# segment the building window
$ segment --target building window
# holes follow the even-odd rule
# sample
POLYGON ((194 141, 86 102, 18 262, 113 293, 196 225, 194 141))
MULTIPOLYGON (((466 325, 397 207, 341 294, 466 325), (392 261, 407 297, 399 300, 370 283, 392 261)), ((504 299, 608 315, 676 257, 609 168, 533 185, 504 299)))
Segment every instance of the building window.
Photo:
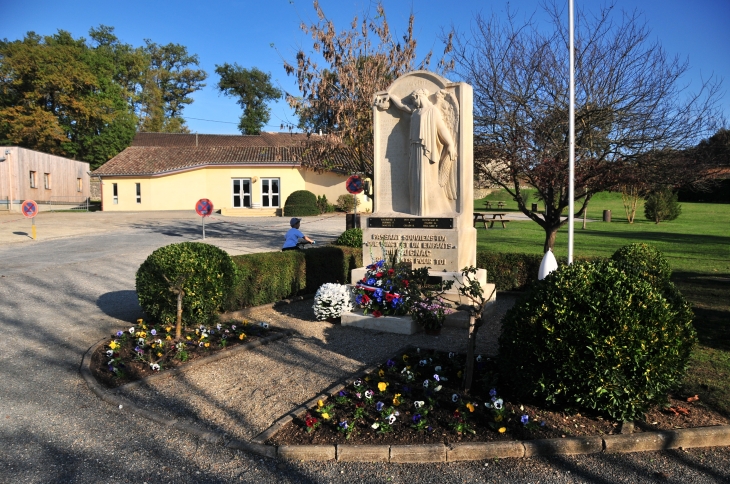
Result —
POLYGON ((137 204, 141 204, 141 185, 140 183, 136 183, 136 202, 137 204))
POLYGON ((36 172, 34 171, 30 171, 30 188, 37 188, 37 179, 36 172))
POLYGON ((44 173, 44 188, 47 189, 51 189, 51 174, 49 173, 44 173))
POLYGON ((240 208, 242 207, 251 208, 251 178, 244 178, 242 179, 232 179, 232 197, 233 195, 232 206, 235 208, 240 208))
POLYGON ((280 193, 279 178, 261 178, 262 186, 261 185, 262 192, 262 207, 279 207, 279 195, 280 193))
POLYGON ((77 192, 82 192, 83 185, 82 184, 82 178, 77 178, 77 192))
POLYGON ((118 184, 116 183, 112 183, 113 200, 113 204, 118 204, 118 184))

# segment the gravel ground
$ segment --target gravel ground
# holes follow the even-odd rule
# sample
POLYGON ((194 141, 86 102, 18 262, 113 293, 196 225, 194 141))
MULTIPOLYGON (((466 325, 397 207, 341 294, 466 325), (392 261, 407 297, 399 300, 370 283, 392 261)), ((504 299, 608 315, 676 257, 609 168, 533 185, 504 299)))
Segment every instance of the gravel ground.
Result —
MULTIPOLYGON (((120 411, 91 394, 78 372, 83 354, 100 339, 142 316, 134 291, 134 274, 140 263, 156 248, 173 242, 199 240, 199 218, 187 215, 160 213, 142 216, 119 214, 86 217, 81 214, 40 214, 38 224, 39 241, 28 241, 29 222, 0 214, 0 483, 218 483, 235 482, 276 483, 415 483, 517 482, 524 483, 623 482, 730 483, 730 448, 713 448, 615 455, 592 455, 415 465, 299 462, 281 462, 203 442, 175 429, 163 429, 149 420, 120 411)), ((227 416, 223 402, 234 399, 224 390, 205 404, 211 416, 225 424, 236 419, 243 435, 253 434, 288 404, 308 398, 295 392, 284 397, 257 382, 264 380, 291 381, 302 392, 316 392, 331 379, 380 358, 378 351, 387 354, 403 345, 392 336, 369 334, 367 344, 347 343, 341 335, 358 330, 327 326, 323 323, 303 322, 289 341, 260 350, 259 361, 235 366, 252 381, 243 399, 260 402, 240 415, 227 416), (303 373, 307 381, 298 382, 294 375, 300 361, 319 368, 315 375, 303 373), (278 365, 285 365, 279 380, 266 374, 278 365), (273 397, 279 400, 277 409, 263 409, 273 397)), ((277 245, 271 235, 280 232, 279 221, 233 221, 205 224, 209 241, 241 252, 261 250, 262 245, 277 245)), ((321 239, 343 231, 337 222, 327 229, 328 220, 314 220, 309 231, 321 239)), ((286 309, 262 309, 255 317, 275 322, 286 315, 286 309)), ((218 372, 207 371, 211 382, 230 370, 230 365, 218 372)), ((486 327, 479 338, 488 345, 486 327)), ((196 386, 206 387, 202 375, 196 386)), ((447 341, 449 330, 438 339, 447 341)), ((200 396, 185 396, 191 401, 200 396)))

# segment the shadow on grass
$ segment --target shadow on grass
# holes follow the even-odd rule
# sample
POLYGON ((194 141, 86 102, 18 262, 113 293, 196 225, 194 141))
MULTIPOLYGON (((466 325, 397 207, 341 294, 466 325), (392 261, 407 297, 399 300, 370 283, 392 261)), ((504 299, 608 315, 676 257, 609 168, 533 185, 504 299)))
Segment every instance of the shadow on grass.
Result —
MULTIPOLYGON (((617 232, 601 231, 589 231, 581 232, 581 235, 603 238, 603 237, 628 239, 643 242, 656 242, 676 244, 695 245, 730 245, 730 237, 724 236, 708 235, 689 233, 657 232, 649 231, 622 231, 617 232)), ((716 260, 728 260, 725 258, 716 260)))
POLYGON ((685 271, 675 271, 672 275, 672 280, 685 297, 692 303, 695 316, 694 323, 700 344, 712 348, 725 351, 730 351, 730 274, 713 274, 685 271))

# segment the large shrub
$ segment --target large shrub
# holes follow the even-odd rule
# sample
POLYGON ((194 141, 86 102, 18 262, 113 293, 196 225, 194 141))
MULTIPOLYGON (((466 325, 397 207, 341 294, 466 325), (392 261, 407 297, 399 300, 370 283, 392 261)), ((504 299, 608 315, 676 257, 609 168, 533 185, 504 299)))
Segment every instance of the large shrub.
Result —
POLYGON ((287 198, 285 202, 283 214, 288 217, 299 216, 306 216, 319 215, 320 211, 317 202, 317 197, 311 192, 307 190, 299 190, 291 193, 287 198))
POLYGON ((656 247, 643 243, 635 243, 624 246, 619 249, 612 255, 612 259, 623 269, 631 271, 637 275, 647 280, 655 287, 661 290, 669 283, 671 275, 671 269, 669 263, 660 251, 656 247))
POLYGON ((680 382, 686 370, 690 352, 695 340, 691 310, 679 293, 672 288, 664 294, 635 272, 623 270, 609 259, 563 266, 541 281, 536 282, 504 317, 500 340, 500 377, 520 395, 559 405, 597 410, 620 420, 642 419, 650 404, 666 401, 667 391, 680 382))
POLYGON ((344 194, 339 196, 335 204, 338 210, 345 212, 353 212, 356 202, 359 207, 360 201, 356 196, 348 194, 344 194))
POLYGON ((217 247, 203 243, 185 242, 161 247, 153 252, 142 264, 136 274, 136 289, 140 305, 149 317, 161 323, 171 324, 176 321, 177 311, 177 296, 174 290, 183 289, 184 295, 182 300, 183 322, 189 324, 208 324, 226 302, 236 281, 236 268, 227 253, 217 247))
POLYGON ((363 244, 363 234, 362 229, 358 228, 353 228, 347 230, 341 234, 335 242, 335 245, 360 248, 363 244))
POLYGON ((681 213, 681 206, 678 202, 678 194, 667 188, 663 188, 649 193, 645 198, 644 210, 645 218, 658 224, 663 221, 668 221, 675 220, 681 213))

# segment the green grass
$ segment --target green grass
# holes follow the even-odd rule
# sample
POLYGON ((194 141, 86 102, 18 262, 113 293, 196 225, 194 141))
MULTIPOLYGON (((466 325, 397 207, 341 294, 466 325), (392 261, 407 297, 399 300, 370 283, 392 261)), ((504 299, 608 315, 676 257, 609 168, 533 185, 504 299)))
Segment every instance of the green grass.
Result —
MULTIPOLYGON (((695 315, 694 324, 697 330, 699 342, 691 357, 689 371, 680 392, 687 397, 698 393, 701 401, 730 416, 730 204, 682 203, 682 214, 674 221, 656 224, 643 218, 643 205, 640 200, 634 224, 628 224, 620 194, 612 193, 600 193, 593 197, 588 207, 587 217, 596 221, 587 223, 586 229, 582 229, 582 219, 575 219, 574 242, 574 257, 610 257, 619 247, 636 242, 645 242, 653 245, 663 252, 673 270, 672 280, 692 304, 695 315), (612 223, 602 222, 603 210, 612 210, 612 223)), ((477 229, 478 249, 492 252, 541 254, 545 236, 544 230, 532 221, 511 221, 504 230, 497 228, 491 230, 477 229)), ((516 203, 500 189, 482 200, 475 200, 475 211, 485 211, 484 200, 506 201, 505 212, 518 212, 516 203)), ((554 250, 556 256, 567 257, 567 226, 558 232, 554 250)), ((528 201, 528 206, 537 200, 532 196, 528 201)))

